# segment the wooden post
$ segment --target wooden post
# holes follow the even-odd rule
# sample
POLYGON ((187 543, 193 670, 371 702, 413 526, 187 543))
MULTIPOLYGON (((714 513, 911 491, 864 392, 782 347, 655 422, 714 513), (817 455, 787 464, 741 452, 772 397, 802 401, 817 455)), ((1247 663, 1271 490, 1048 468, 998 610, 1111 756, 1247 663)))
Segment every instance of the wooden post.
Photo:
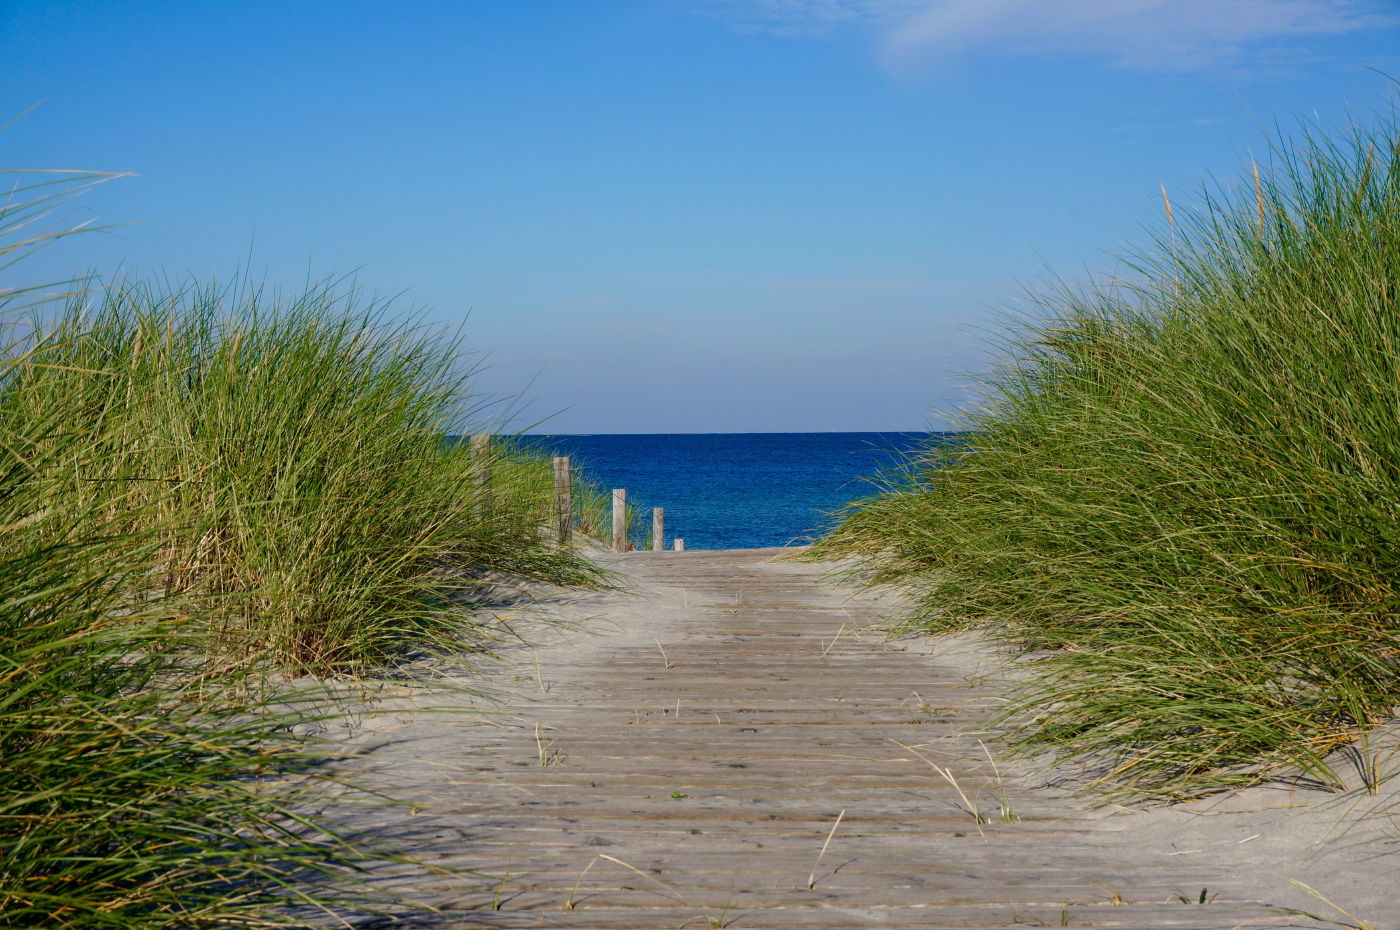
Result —
POLYGON ((554 493, 553 500, 553 522, 556 539, 562 545, 570 542, 572 526, 572 479, 570 459, 568 456, 555 456, 553 460, 554 493))
POLYGON ((685 542, 683 538, 676 538, 674 541, 674 551, 685 551, 685 542))
POLYGON ((626 551, 627 537, 626 502, 627 493, 625 489, 613 489, 612 494, 612 551, 618 553, 626 551))
POLYGON ((490 518, 493 508, 491 483, 492 475, 491 448, 491 434, 473 434, 470 440, 473 510, 478 520, 486 521, 490 518))
POLYGON ((659 507, 654 507, 652 511, 653 521, 653 540, 652 547, 653 551, 664 551, 664 509, 659 507))

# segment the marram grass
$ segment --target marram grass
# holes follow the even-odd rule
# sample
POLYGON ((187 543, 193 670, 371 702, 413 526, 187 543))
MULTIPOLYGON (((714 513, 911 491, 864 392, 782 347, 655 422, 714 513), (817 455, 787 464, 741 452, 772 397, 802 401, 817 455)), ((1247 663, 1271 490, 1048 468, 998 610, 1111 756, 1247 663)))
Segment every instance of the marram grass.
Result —
POLYGON ((456 342, 387 320, 382 309, 326 284, 286 301, 263 293, 199 285, 164 290, 118 281, 94 300, 75 301, 45 329, 29 356, 36 363, 16 369, 4 383, 6 408, 17 420, 59 413, 79 439, 60 438, 51 453, 59 507, 108 512, 128 531, 157 528, 159 570, 148 582, 165 593, 194 595, 215 606, 222 660, 272 662, 293 673, 354 673, 424 648, 451 648, 474 639, 471 621, 458 604, 465 573, 489 568, 558 581, 587 582, 591 573, 572 552, 559 550, 543 533, 549 501, 534 473, 547 477, 548 463, 515 457, 493 464, 492 506, 477 508, 469 453, 443 440, 469 410, 456 342))
POLYGON ((251 670, 209 669, 197 660, 210 627, 193 619, 203 609, 198 602, 174 596, 132 596, 147 584, 160 542, 152 528, 131 529, 128 508, 116 513, 54 506, 63 493, 52 456, 70 427, 55 416, 25 421, 23 431, 8 417, 0 420, 0 758, 0 927, 111 928, 306 926, 307 918, 392 910, 398 903, 359 880, 360 869, 374 861, 399 857, 371 843, 349 844, 327 824, 306 818, 307 800, 318 793, 327 756, 291 737, 290 726, 334 713, 334 703, 310 690, 263 699, 251 670))
POLYGON ((817 554, 864 556, 877 578, 907 588, 918 604, 913 622, 933 631, 983 625, 1026 652, 1032 674, 1010 711, 1019 745, 1084 763, 1104 787, 1146 796, 1177 796, 1265 779, 1286 766, 1336 785, 1326 755, 1392 714, 1400 698, 1400 185, 1400 140, 1394 120, 1328 137, 1280 138, 1267 163, 1252 165, 1239 189, 1206 195, 1193 209, 1176 202, 1150 250, 1129 262, 1136 282, 1042 295, 1041 314, 1012 333, 1005 361, 959 443, 925 450, 908 475, 883 494, 857 504, 817 554))
MULTIPOLYGON (((121 282, 87 293, 70 282, 55 288, 0 288, 6 325, 46 298, 71 299, 66 309, 12 329, 29 333, 0 350, 0 767, 0 928, 155 928, 331 926, 423 909, 374 887, 375 864, 428 868, 368 837, 347 835, 319 813, 329 792, 352 803, 390 803, 335 782, 338 752, 294 735, 298 724, 339 716, 339 679, 376 674, 389 664, 489 647, 490 633, 466 609, 476 577, 489 570, 571 584, 595 582, 598 573, 545 535, 549 463, 504 444, 496 455, 490 509, 477 507, 470 456, 442 441, 471 411, 455 342, 391 322, 379 307, 329 285, 286 300, 248 289, 156 288, 121 282)), ((57 172, 0 200, 0 272, 31 249, 73 231, 47 227, 48 208, 103 175, 57 172)))

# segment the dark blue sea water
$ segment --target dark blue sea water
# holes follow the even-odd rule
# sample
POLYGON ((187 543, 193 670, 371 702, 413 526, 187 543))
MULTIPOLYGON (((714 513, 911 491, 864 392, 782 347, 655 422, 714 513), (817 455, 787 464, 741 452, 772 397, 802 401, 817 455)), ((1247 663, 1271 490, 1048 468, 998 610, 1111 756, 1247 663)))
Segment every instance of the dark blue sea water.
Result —
POLYGON ((570 455, 602 489, 627 488, 630 501, 644 508, 665 507, 667 548, 674 537, 684 538, 688 549, 746 548, 799 544, 832 525, 829 514, 853 499, 875 493, 868 479, 898 462, 900 454, 928 441, 929 433, 747 433, 739 434, 610 434, 524 437, 558 455, 570 455))

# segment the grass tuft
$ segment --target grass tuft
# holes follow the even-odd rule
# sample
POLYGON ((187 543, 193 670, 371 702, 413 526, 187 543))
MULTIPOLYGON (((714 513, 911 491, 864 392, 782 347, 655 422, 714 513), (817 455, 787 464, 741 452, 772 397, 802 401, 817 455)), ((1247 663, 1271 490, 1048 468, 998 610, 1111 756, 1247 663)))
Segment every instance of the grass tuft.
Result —
MULTIPOLYGON (((100 289, 63 281, 60 286, 0 287, 11 343, 0 347, 0 758, 0 926, 51 930, 339 925, 426 908, 374 888, 372 866, 385 863, 442 873, 309 811, 325 808, 328 796, 383 802, 337 780, 339 753, 296 734, 340 714, 349 679, 420 657, 487 648, 493 634, 468 611, 482 576, 502 573, 565 583, 595 583, 600 573, 547 538, 548 462, 506 442, 495 451, 491 510, 474 506, 471 456, 444 435, 473 411, 456 343, 388 319, 384 308, 328 283, 287 300, 258 291, 195 285, 171 290, 120 281, 100 289)), ((77 231, 45 225, 64 199, 112 175, 27 172, 0 203, 0 272, 38 247, 77 231)))
POLYGON ((1400 428, 1400 135, 1393 117, 1328 136, 1283 137, 1237 187, 1206 192, 1194 207, 1164 198, 1167 223, 1150 247, 1127 259, 1135 280, 1038 294, 1039 314, 1013 331, 983 407, 968 416, 961 439, 922 449, 887 492, 858 503, 814 556, 862 556, 874 580, 904 586, 917 602, 910 624, 938 632, 982 624, 1028 655, 1034 673, 1011 709, 1021 749, 1049 749, 1088 766, 1102 786, 1142 796, 1177 797, 1258 781, 1287 766, 1331 786, 1341 784, 1328 755, 1393 713, 1400 700, 1400 428))
POLYGON ((388 320, 386 308, 328 282, 287 300, 258 290, 195 285, 168 290, 118 281, 93 302, 74 301, 29 345, 27 363, 12 370, 4 385, 7 414, 19 420, 59 414, 72 429, 51 443, 56 507, 127 514, 117 529, 135 533, 153 527, 159 538, 158 571, 144 583, 166 595, 192 595, 216 606, 221 662, 272 661, 290 674, 355 674, 428 647, 451 648, 477 638, 459 607, 483 569, 572 582, 589 582, 592 573, 572 552, 555 548, 540 530, 548 518, 548 464, 499 442, 491 471, 493 503, 489 510, 474 506, 471 451, 444 438, 472 409, 457 343, 432 332, 388 320))

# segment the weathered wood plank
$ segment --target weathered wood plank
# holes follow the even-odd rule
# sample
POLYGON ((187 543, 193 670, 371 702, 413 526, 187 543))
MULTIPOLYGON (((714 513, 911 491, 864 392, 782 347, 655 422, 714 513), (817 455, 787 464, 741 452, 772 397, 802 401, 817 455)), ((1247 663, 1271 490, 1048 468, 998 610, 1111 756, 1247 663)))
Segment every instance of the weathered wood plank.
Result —
POLYGON ((868 631, 875 610, 822 580, 817 567, 772 561, 772 552, 629 552, 610 564, 631 574, 639 593, 596 634, 563 634, 549 645, 520 647, 488 685, 506 700, 490 721, 450 715, 436 723, 408 712, 383 737, 393 748, 378 775, 399 794, 415 794, 415 816, 395 826, 394 840, 432 863, 479 872, 412 889, 447 906, 476 908, 468 926, 503 928, 641 928, 731 926, 738 928, 917 928, 1057 926, 1143 928, 1310 926, 1299 917, 1272 925, 1262 904, 1222 883, 1219 863, 1146 852, 1130 859, 1103 846, 1104 827, 1076 803, 1043 789, 1031 771, 991 760, 986 731, 998 689, 931 655, 894 646, 868 631), (1205 906, 1194 902, 1202 887, 1221 893, 1205 906))

